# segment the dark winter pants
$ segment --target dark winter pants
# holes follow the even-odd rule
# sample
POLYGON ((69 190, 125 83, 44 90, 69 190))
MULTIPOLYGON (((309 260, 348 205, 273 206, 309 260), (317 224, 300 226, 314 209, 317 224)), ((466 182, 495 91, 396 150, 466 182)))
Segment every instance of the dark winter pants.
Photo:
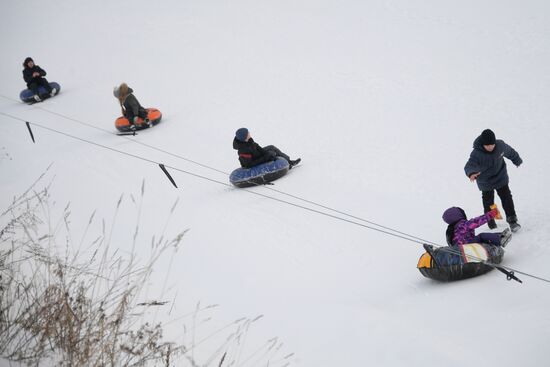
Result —
POLYGON ((284 153, 282 152, 276 147, 272 145, 268 145, 270 146, 263 147, 264 150, 269 152, 270 151, 275 153, 277 157, 281 157, 288 161, 290 164, 290 157, 284 153))
MULTIPOLYGON (((498 189, 496 189, 497 193, 501 200, 503 209, 506 215, 508 222, 513 222, 517 221, 516 213, 515 211, 514 204, 511 192, 508 185, 506 185, 498 189)), ((494 189, 489 191, 482 191, 482 199, 485 213, 491 211, 490 206, 494 204, 494 189)))
MULTIPOLYGON (((135 116, 131 110, 129 109, 125 111, 125 117, 128 119, 130 124, 132 125, 134 124, 133 120, 135 116)), ((138 111, 138 115, 137 116, 145 120, 148 116, 148 114, 147 110, 143 109, 139 109, 138 111)))
POLYGON ((500 246, 501 244, 501 233, 480 233, 480 234, 474 237, 474 241, 471 242, 478 242, 500 246))
POLYGON ((40 86, 44 87, 47 92, 51 93, 52 89, 50 86, 48 81, 44 78, 35 78, 26 86, 32 91, 35 96, 39 93, 39 88, 40 86))

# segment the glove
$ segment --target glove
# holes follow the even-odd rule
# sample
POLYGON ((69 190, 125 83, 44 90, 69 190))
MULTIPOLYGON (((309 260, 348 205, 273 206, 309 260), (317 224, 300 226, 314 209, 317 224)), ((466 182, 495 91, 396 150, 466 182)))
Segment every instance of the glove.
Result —
POLYGON ((471 182, 475 181, 480 174, 480 172, 476 172, 474 173, 473 173, 468 176, 471 182))
POLYGON ((491 217, 495 219, 502 219, 502 217, 500 213, 496 204, 494 204, 489 207, 492 209, 492 210, 488 212, 491 217))

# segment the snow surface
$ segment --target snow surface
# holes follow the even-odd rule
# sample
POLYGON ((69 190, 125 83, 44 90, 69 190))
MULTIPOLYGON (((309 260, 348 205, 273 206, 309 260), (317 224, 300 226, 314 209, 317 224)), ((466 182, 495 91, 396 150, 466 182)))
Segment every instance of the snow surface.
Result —
MULTIPOLYGON (((546 1, 314 1, 310 0, 158 1, 1 1, 0 111, 77 137, 227 183, 227 173, 239 165, 231 143, 236 129, 246 125, 259 144, 273 144, 304 163, 271 187, 440 244, 446 228, 440 216, 448 206, 461 205, 471 217, 482 213, 480 192, 462 173, 474 138, 488 127, 518 151, 525 162, 519 169, 507 164, 519 218, 523 227, 506 250, 504 265, 549 279, 550 250, 548 149, 550 105, 550 4, 546 1), (159 108, 165 115, 160 125, 133 138, 118 137, 85 124, 114 132, 114 120, 121 112, 111 88, 126 80, 144 106, 159 108), (21 62, 29 55, 63 88, 60 96, 30 107, 17 101, 23 86, 21 62), (178 155, 221 171, 221 173, 173 156, 178 155), (132 141, 142 142, 174 154, 163 153, 132 141)), ((71 202, 73 235, 79 239, 93 210, 109 224, 118 198, 125 194, 112 242, 130 252, 134 227, 139 222, 138 253, 147 259, 152 235, 172 236, 188 228, 181 250, 167 255, 155 270, 146 295, 151 299, 176 300, 170 313, 165 308, 154 317, 165 322, 192 311, 197 305, 219 304, 211 321, 226 324, 240 317, 264 316, 248 337, 249 353, 273 336, 280 337, 293 366, 468 366, 549 366, 550 284, 522 275, 523 284, 508 282, 500 272, 444 285, 424 278, 415 267, 422 250, 420 245, 180 172, 170 171, 180 188, 173 188, 158 166, 34 126, 36 145, 31 142, 23 122, 0 114, 0 209, 32 183, 53 162, 47 178, 53 180, 52 195, 58 212, 71 202), (170 219, 169 210, 178 199, 178 205, 170 219), (139 199, 143 180, 146 194, 139 199)), ((261 186, 251 191, 314 207, 261 186)), ((181 338, 181 320, 167 325, 166 339, 181 338)))

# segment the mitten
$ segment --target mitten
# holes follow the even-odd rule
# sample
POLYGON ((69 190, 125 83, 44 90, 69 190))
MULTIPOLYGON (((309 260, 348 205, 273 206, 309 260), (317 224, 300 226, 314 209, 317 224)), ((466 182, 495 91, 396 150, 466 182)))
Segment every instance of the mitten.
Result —
POLYGON ((488 212, 491 216, 492 218, 497 219, 502 219, 502 217, 500 213, 496 204, 494 204, 489 207, 492 209, 492 210, 488 212))

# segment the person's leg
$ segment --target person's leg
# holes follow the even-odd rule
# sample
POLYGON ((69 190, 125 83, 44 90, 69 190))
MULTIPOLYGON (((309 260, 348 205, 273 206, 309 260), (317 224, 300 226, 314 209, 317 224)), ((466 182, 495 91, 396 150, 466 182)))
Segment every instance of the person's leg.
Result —
POLYGON ((133 131, 134 130, 136 129, 133 119, 134 121, 134 117, 135 117, 133 113, 130 109, 126 109, 125 112, 124 117, 129 121, 130 127, 133 131))
POLYGON ((39 85, 33 81, 33 82, 28 84, 27 86, 29 90, 33 93, 33 97, 34 101, 39 102, 43 101, 42 100, 39 94, 39 85))
POLYGON ((501 244, 501 233, 481 233, 477 236, 481 242, 484 243, 500 246, 501 244))
POLYGON ((500 198, 502 203, 503 209, 506 215, 506 219, 508 223, 513 223, 517 222, 517 218, 514 204, 511 192, 508 185, 506 185, 496 190, 500 198))
POLYGON ((270 145, 263 148, 263 149, 267 151, 273 151, 278 156, 276 157, 281 157, 288 161, 289 163, 291 162, 290 157, 278 149, 278 148, 273 145, 270 145))
POLYGON ((138 117, 140 117, 143 121, 140 123, 143 124, 148 125, 150 128, 152 125, 152 121, 149 120, 148 116, 149 112, 145 109, 144 108, 140 108, 138 112, 138 117))
POLYGON ((494 204, 494 190, 489 190, 491 191, 482 191, 482 196, 483 208, 485 213, 490 211, 491 210, 490 206, 494 204))
POLYGON ((295 160, 291 160, 289 156, 281 151, 276 147, 272 145, 270 145, 263 148, 264 150, 271 151, 275 153, 277 157, 281 157, 285 159, 289 164, 289 169, 291 169, 295 166, 301 162, 301 159, 299 158, 295 160))
POLYGON ((39 85, 37 83, 33 82, 29 84, 28 85, 28 89, 32 91, 34 95, 38 95, 38 91, 39 85))
MULTIPOLYGON (((494 190, 489 190, 491 191, 482 191, 482 201, 483 203, 484 213, 491 211, 491 205, 495 204, 494 203, 494 190)), ((490 229, 493 229, 497 227, 496 223, 494 219, 492 219, 488 221, 488 225, 490 229)))
POLYGON ((145 109, 140 109, 138 112, 138 116, 144 120, 146 120, 148 117, 148 111, 145 109))
POLYGON ((52 88, 50 86, 48 80, 44 78, 41 78, 37 80, 38 84, 43 87, 46 91, 47 93, 51 93, 52 92, 52 88))

